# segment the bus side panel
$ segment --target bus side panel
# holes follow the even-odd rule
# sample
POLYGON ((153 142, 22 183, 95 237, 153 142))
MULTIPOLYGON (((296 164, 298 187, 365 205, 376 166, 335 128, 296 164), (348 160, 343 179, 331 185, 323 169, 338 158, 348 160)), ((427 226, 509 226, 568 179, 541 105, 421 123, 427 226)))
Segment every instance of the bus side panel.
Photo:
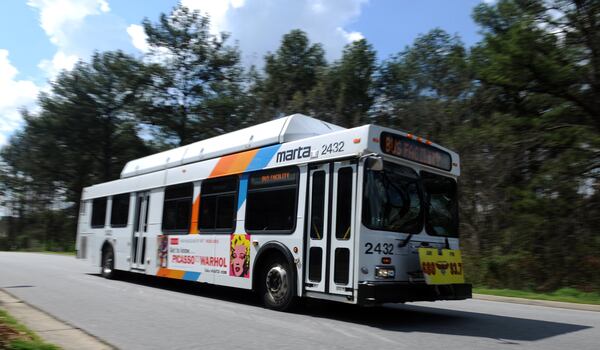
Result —
POLYGON ((82 200, 80 206, 78 219, 76 241, 75 245, 76 253, 76 258, 85 260, 89 259, 89 232, 85 229, 89 228, 89 217, 91 209, 90 206, 90 201, 86 201, 82 200))
POLYGON ((104 241, 104 228, 91 228, 92 207, 93 209, 92 200, 84 200, 84 208, 85 212, 80 216, 78 225, 77 242, 78 257, 87 260, 94 267, 99 267, 101 263, 101 248, 104 241))
MULTIPOLYGON (((238 195, 241 199, 238 206, 235 231, 230 234, 204 233, 181 235, 160 235, 160 226, 163 197, 155 196, 151 199, 151 208, 150 232, 159 234, 149 236, 157 238, 149 241, 148 250, 155 262, 148 265, 147 273, 165 277, 211 283, 219 285, 248 289, 252 288, 252 275, 260 271, 254 271, 255 259, 260 249, 269 242, 277 242, 283 244, 297 262, 302 261, 302 240, 304 228, 304 219, 306 184, 306 166, 301 166, 298 193, 296 215, 296 226, 294 232, 290 234, 250 234, 245 231, 246 188, 243 184, 238 195), (247 251, 242 269, 235 269, 233 257, 235 252, 247 251), (297 247, 297 253, 292 251, 297 247), (161 260, 161 250, 164 255, 161 260)), ((302 265, 294 263, 292 267, 296 269, 298 295, 301 295, 303 274, 302 265)))
MULTIPOLYGON (((255 269, 256 262, 255 258, 262 247, 271 242, 276 242, 282 244, 292 257, 293 260, 291 268, 295 269, 296 279, 296 295, 301 296, 303 289, 303 246, 303 241, 305 225, 306 196, 307 188, 307 165, 299 165, 299 183, 297 195, 296 221, 296 225, 293 233, 289 234, 253 234, 252 239, 251 270, 253 275, 262 272, 255 269)), ((243 229, 243 224, 237 226, 243 229)), ((245 213, 244 209, 241 213, 245 213)))

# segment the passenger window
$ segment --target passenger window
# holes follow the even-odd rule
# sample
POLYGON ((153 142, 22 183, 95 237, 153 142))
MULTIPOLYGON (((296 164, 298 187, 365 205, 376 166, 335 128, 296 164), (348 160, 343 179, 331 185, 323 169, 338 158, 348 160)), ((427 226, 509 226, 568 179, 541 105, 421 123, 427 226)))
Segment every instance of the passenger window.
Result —
POLYGON ((257 233, 290 233, 294 231, 296 224, 297 199, 299 172, 297 166, 279 169, 258 172, 251 175, 249 179, 247 198, 245 221, 245 227, 247 231, 257 233))
POLYGON ((236 201, 238 185, 238 176, 231 176, 222 178, 203 180, 201 187, 199 217, 199 229, 206 231, 215 231, 225 233, 233 233, 235 226, 237 208, 236 201))
POLYGON ((165 233, 177 233, 182 234, 188 232, 190 224, 191 211, 192 205, 193 187, 193 183, 188 183, 184 184, 170 186, 165 189, 165 193, 163 211, 163 219, 162 228, 165 233))
POLYGON ((111 227, 123 227, 127 226, 128 221, 129 205, 130 197, 129 193, 126 193, 113 196, 112 201, 111 219, 110 222, 111 227))
POLYGON ((107 197, 93 199, 92 204, 92 209, 91 228, 103 228, 105 225, 106 211, 107 197))

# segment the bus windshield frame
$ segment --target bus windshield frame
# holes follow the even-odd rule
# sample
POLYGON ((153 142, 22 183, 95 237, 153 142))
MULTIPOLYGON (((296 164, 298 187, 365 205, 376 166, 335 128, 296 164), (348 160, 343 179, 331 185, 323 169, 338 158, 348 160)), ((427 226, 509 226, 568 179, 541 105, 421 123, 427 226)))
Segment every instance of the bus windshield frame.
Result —
POLYGON ((423 218, 424 214, 422 192, 418 174, 415 170, 409 167, 392 162, 384 161, 384 167, 382 171, 365 170, 363 186, 363 198, 362 221, 365 226, 372 230, 388 231, 417 234, 423 230, 423 218), (405 214, 413 214, 403 224, 394 226, 394 220, 404 219, 405 214))
POLYGON ((458 212, 458 193, 456 180, 450 177, 422 170, 420 174, 426 208, 425 213, 425 228, 427 233, 432 236, 453 237, 458 237, 458 227, 459 223, 458 212), (445 218, 447 220, 439 220, 445 218))
POLYGON ((458 207, 457 182, 453 177, 422 170, 418 172, 412 167, 385 160, 383 169, 379 171, 365 168, 363 183, 362 206, 362 212, 361 216, 363 225, 372 230, 394 232, 409 234, 419 234, 426 231, 427 235, 454 238, 458 237, 458 207))

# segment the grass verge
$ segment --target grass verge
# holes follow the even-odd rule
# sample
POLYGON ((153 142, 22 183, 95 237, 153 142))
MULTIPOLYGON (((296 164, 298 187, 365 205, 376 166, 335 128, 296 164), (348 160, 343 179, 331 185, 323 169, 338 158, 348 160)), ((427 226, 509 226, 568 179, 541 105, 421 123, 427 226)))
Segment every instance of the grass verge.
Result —
POLYGON ((39 251, 38 253, 48 254, 63 255, 71 256, 75 256, 76 252, 74 251, 39 251))
POLYGON ((61 350, 58 346, 44 342, 41 338, 21 324, 19 323, 4 310, 0 309, 0 349, 15 350, 61 350))
MULTIPOLYGON (((11 252, 30 253, 34 253, 51 254, 58 255, 75 256, 77 252, 73 251, 59 251, 39 250, 9 250, 5 252, 11 252)), ((2 251, 1 249, 0 252, 2 251)))
POLYGON ((473 288, 473 293, 510 297, 554 301, 575 303, 584 304, 591 304, 600 305, 600 293, 592 293, 582 292, 573 288, 562 288, 556 291, 549 293, 540 293, 531 291, 527 291, 504 289, 476 288, 473 288))

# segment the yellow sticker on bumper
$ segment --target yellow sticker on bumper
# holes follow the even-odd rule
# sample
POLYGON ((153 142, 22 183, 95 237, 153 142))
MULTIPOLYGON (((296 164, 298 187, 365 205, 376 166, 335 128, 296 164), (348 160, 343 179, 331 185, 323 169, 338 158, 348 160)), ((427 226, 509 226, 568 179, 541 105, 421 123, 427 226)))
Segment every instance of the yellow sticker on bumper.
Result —
POLYGON ((462 260, 460 250, 442 249, 441 252, 436 248, 419 248, 418 251, 419 252, 420 264, 427 284, 434 285, 447 284, 464 283, 464 277, 462 260))

